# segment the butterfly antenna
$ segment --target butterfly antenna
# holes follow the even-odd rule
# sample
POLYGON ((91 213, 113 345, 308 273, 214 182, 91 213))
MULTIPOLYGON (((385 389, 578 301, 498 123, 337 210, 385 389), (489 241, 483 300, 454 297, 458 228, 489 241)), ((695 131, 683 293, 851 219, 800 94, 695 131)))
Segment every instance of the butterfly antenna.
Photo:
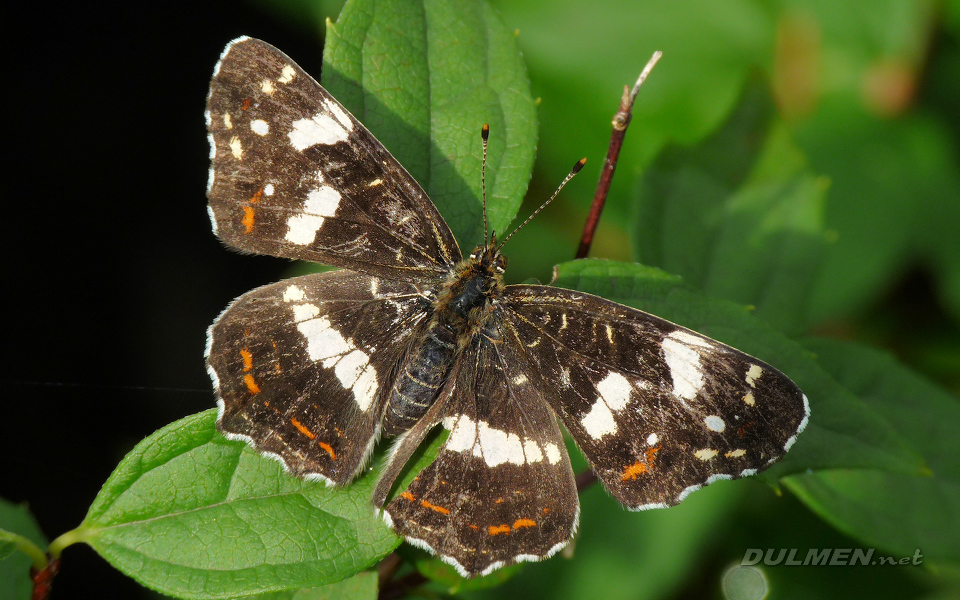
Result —
POLYGON ((564 179, 554 193, 539 207, 519 226, 515 229, 502 241, 498 247, 498 251, 502 248, 509 239, 532 220, 536 215, 555 199, 563 188, 582 168, 586 162, 587 158, 581 158, 572 168, 568 175, 564 179))
POLYGON ((488 224, 486 198, 485 175, 485 170, 487 155, 489 132, 489 124, 484 124, 481 131, 482 141, 482 160, 481 173, 482 195, 482 203, 484 223, 484 247, 488 242, 488 224))

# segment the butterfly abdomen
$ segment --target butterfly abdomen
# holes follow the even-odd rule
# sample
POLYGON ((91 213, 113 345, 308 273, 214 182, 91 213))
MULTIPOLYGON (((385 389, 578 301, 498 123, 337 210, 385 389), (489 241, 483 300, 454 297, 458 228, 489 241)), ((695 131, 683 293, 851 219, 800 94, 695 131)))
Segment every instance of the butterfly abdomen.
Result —
POLYGON ((451 275, 438 297, 426 333, 419 346, 412 349, 404 360, 391 392, 382 425, 384 434, 390 436, 403 433, 421 418, 437 399, 456 359, 477 332, 481 329, 490 310, 490 300, 501 292, 503 285, 499 273, 493 271, 476 259, 469 259, 460 265, 451 275))

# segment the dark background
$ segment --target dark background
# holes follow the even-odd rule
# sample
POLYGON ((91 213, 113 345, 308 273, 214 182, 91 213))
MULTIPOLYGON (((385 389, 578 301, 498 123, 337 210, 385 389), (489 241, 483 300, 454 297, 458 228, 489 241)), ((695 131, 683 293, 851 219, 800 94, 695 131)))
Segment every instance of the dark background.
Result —
MULTIPOLYGON (((203 113, 209 78, 225 43, 242 34, 277 41, 310 72, 319 76, 321 25, 290 28, 252 5, 230 2, 172 3, 16 3, 16 13, 5 18, 7 71, 3 217, 5 355, 2 382, 0 498, 27 504, 50 540, 80 524, 87 508, 119 460, 142 438, 170 422, 215 405, 203 360, 206 328, 231 299, 256 286, 279 278, 287 263, 278 259, 241 256, 224 248, 212 234, 205 207, 208 150, 203 113)), ((81 543, 65 550, 63 568, 55 583, 54 598, 153 597, 151 593, 119 572, 81 543)))

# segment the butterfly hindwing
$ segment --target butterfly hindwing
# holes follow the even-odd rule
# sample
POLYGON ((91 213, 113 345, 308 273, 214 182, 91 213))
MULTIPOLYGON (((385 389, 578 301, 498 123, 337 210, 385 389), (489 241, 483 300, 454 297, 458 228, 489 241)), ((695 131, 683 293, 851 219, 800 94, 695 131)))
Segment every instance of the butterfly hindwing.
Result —
POLYGON ((632 510, 674 505, 697 488, 713 481, 755 474, 783 455, 806 424, 809 410, 805 395, 787 377, 769 365, 721 343, 644 312, 579 292, 541 286, 508 286, 505 296, 506 318, 516 332, 515 343, 523 347, 526 359, 554 388, 553 407, 609 491, 632 510))
POLYGON ((448 397, 456 401, 446 401, 444 425, 450 432, 435 461, 423 470, 384 510, 394 529, 411 543, 429 549, 466 576, 488 573, 497 568, 516 562, 546 558, 564 546, 572 536, 578 522, 579 504, 572 470, 555 415, 544 400, 537 380, 531 380, 519 369, 515 349, 504 344, 496 321, 486 334, 477 337, 462 357, 448 397))
POLYGON ((209 329, 207 364, 219 396, 218 428, 228 436, 245 439, 261 451, 280 457, 287 469, 296 475, 319 477, 338 485, 350 481, 364 464, 373 447, 386 394, 410 338, 419 331, 426 316, 425 302, 413 284, 387 281, 345 270, 299 277, 258 288, 238 298, 209 329))
POLYGON ((215 71, 207 103, 207 120, 212 162, 208 192, 210 214, 216 234, 227 244, 242 250, 339 266, 400 280, 419 281, 441 277, 462 258, 455 239, 432 202, 417 183, 371 133, 309 75, 273 46, 255 39, 240 38, 228 44, 215 71))

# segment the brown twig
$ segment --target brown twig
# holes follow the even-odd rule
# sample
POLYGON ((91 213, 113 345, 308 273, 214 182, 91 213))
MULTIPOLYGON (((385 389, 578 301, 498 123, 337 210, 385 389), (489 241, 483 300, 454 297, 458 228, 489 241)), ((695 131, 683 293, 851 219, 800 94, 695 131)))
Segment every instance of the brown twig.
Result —
POLYGON ((31 567, 30 576, 33 582, 33 591, 31 596, 31 600, 47 600, 52 588, 52 582, 59 570, 60 563, 60 559, 56 558, 49 561, 45 568, 38 570, 31 567))
POLYGON ((575 258, 584 258, 588 255, 595 231, 605 204, 606 199, 615 170, 627 128, 632 117, 632 109, 640 87, 662 55, 661 51, 656 51, 644 68, 632 90, 625 85, 619 109, 612 120, 612 132, 607 154, 602 170, 591 208, 586 221, 578 250, 575 258))

